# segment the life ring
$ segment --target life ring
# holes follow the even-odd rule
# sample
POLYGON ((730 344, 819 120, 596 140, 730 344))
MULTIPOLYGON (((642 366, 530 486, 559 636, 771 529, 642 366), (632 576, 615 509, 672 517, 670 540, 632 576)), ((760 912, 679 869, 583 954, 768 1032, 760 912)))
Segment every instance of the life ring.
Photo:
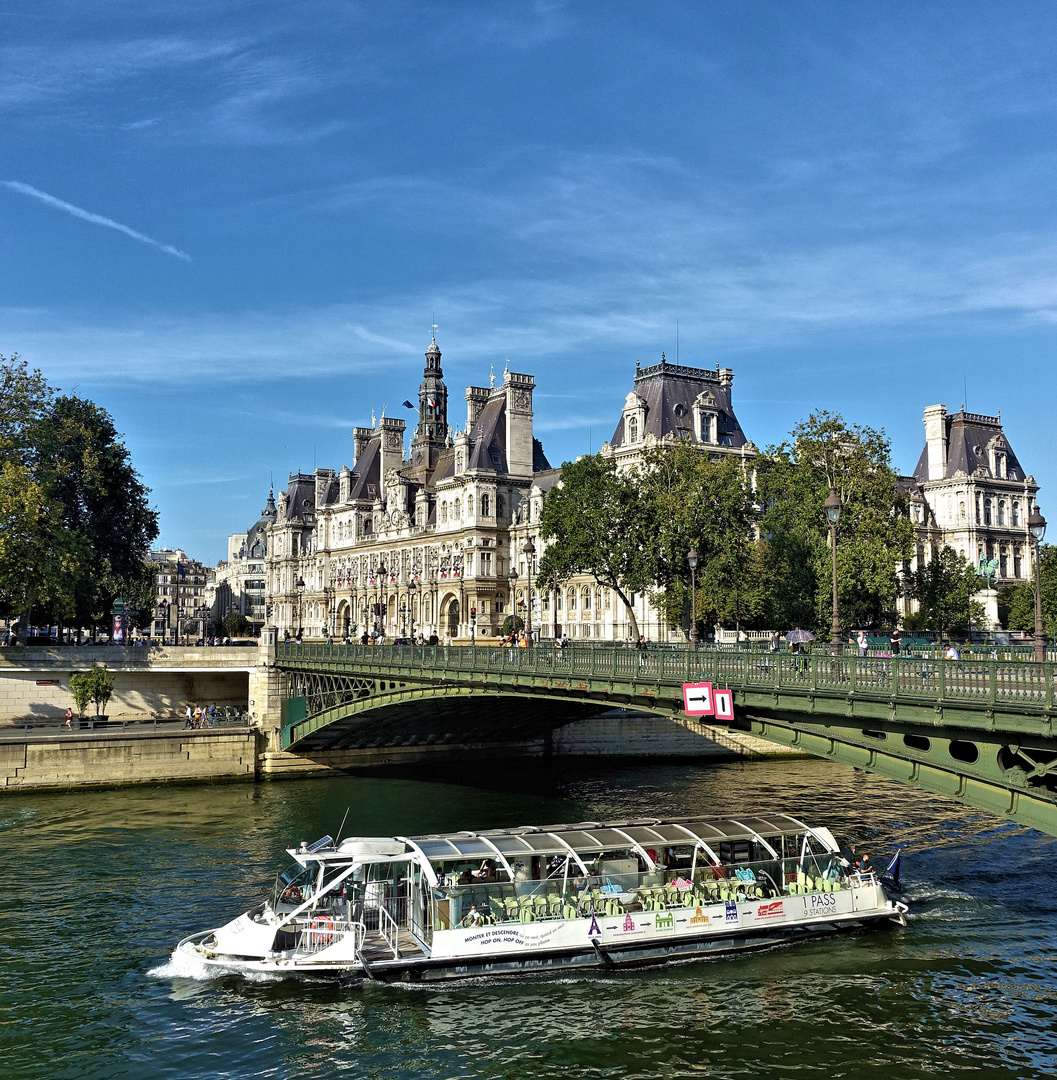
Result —
POLYGON ((283 899, 296 903, 302 902, 303 898, 302 890, 297 885, 292 885, 283 893, 283 899))
POLYGON ((328 943, 335 937, 335 925, 333 920, 325 916, 321 916, 311 920, 309 929, 319 943, 328 943))

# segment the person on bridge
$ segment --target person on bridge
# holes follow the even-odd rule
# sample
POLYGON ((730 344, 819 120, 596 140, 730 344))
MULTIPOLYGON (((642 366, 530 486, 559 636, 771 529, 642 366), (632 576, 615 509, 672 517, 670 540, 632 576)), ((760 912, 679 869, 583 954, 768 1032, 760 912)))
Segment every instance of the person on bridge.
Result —
POLYGON ((954 661, 960 660, 960 655, 959 651, 952 642, 949 642, 944 653, 944 659, 954 661))
POLYGON ((856 636, 856 641, 859 657, 866 657, 868 652, 868 645, 867 636, 864 630, 859 630, 856 636))

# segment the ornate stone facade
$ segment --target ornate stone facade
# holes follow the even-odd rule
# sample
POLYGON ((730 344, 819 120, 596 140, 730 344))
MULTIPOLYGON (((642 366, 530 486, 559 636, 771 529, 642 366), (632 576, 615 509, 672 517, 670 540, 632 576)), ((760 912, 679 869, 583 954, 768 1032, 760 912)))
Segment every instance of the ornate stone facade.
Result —
POLYGON ((467 426, 456 433, 448 424, 448 392, 443 380, 440 350, 434 338, 427 351, 416 425, 407 458, 404 454, 405 420, 383 416, 371 427, 353 428, 353 466, 291 475, 287 490, 279 496, 275 521, 268 529, 267 581, 273 621, 282 635, 338 638, 376 632, 391 638, 434 633, 461 639, 496 635, 509 608, 510 530, 535 473, 550 467, 533 433, 533 377, 506 371, 500 386, 466 388, 467 426))
MULTIPOLYGON (((902 478, 909 495, 911 517, 917 528, 917 551, 909 569, 915 569, 947 545, 978 568, 982 562, 994 562, 992 580, 997 586, 1034 579, 1034 550, 1027 524, 1039 488, 1033 476, 1025 473, 1002 428, 1001 418, 961 411, 948 414, 945 405, 934 405, 924 409, 925 444, 912 477, 902 478)), ((992 595, 979 594, 985 604, 991 624, 997 624, 997 612, 992 595)))
POLYGON ((267 553, 269 528, 276 520, 277 508, 273 493, 270 489, 266 506, 259 519, 247 532, 229 535, 227 559, 216 564, 209 603, 214 626, 219 631, 224 619, 231 613, 239 612, 249 620, 255 633, 260 631, 267 618, 266 573, 265 561, 267 553))

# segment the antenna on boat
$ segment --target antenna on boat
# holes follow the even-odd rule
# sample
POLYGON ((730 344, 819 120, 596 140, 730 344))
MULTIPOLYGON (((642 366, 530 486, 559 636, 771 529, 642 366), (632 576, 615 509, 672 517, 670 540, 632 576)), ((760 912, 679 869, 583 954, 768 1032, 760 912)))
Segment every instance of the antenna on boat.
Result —
POLYGON ((337 847, 340 842, 341 835, 351 807, 347 807, 337 834, 335 841, 335 847, 337 847))

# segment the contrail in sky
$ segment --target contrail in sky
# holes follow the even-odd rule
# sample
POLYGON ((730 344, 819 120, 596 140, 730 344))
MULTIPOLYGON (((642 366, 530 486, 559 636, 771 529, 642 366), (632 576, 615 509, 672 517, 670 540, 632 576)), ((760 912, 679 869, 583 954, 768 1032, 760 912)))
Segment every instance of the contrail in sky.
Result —
POLYGON ((116 230, 134 239, 152 246, 191 263, 191 257, 186 253, 174 247, 164 244, 129 227, 104 216, 87 211, 21 182, 10 180, 0 182, 14 190, 38 199, 50 206, 64 211, 78 218, 116 230))

